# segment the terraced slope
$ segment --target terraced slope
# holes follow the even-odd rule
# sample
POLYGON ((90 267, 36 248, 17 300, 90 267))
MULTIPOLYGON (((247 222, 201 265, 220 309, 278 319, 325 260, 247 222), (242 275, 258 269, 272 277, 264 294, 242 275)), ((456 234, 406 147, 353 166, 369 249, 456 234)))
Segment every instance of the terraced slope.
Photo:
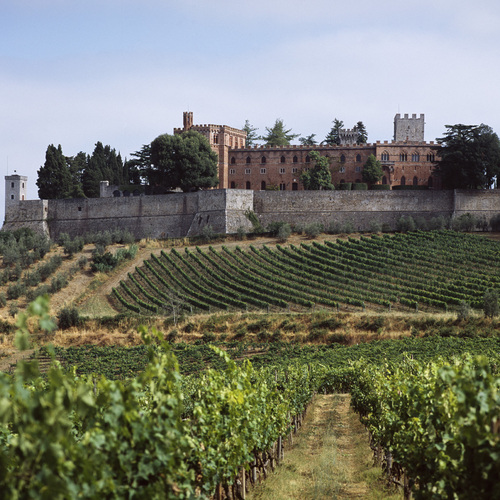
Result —
POLYGON ((235 309, 279 309, 302 310, 318 306, 337 309, 341 307, 446 310, 464 302, 481 309, 484 291, 500 288, 500 243, 482 237, 449 231, 412 232, 414 233, 354 238, 332 242, 279 246, 221 248, 173 250, 154 255, 112 290, 121 307, 134 311, 169 314, 173 308, 208 311, 235 309))

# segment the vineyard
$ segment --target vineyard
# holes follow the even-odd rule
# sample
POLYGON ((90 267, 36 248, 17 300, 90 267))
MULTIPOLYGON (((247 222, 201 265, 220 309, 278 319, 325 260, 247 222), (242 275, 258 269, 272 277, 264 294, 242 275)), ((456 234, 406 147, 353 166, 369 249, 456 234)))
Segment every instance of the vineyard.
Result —
POLYGON ((331 242, 281 246, 258 248, 254 246, 230 248, 223 246, 219 251, 213 248, 164 251, 158 256, 153 254, 112 292, 122 308, 139 313, 170 314, 175 308, 190 311, 247 310, 252 309, 302 311, 317 307, 338 310, 349 306, 357 308, 443 311, 456 308, 464 302, 477 309, 482 308, 484 294, 487 290, 500 288, 499 243, 485 238, 449 231, 417 231, 413 233, 342 239, 331 242))

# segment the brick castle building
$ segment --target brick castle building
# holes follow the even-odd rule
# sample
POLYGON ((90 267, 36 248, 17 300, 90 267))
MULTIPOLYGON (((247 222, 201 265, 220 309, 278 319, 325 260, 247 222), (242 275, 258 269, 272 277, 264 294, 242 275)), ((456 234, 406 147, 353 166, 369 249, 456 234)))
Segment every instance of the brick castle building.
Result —
POLYGON ((183 112, 183 128, 174 129, 175 134, 190 130, 198 131, 206 137, 219 159, 219 188, 261 190, 271 189, 282 190, 304 190, 299 178, 302 171, 311 167, 309 152, 314 151, 329 158, 332 181, 335 185, 362 182, 362 173, 363 167, 371 153, 380 161, 383 168, 383 176, 381 183, 391 186, 425 186, 429 188, 440 188, 439 178, 434 177, 432 173, 439 146, 432 141, 427 143, 424 139, 424 115, 396 115, 394 119, 394 137, 391 142, 387 141, 356 145, 357 133, 351 130, 341 130, 340 135, 341 145, 319 145, 309 146, 295 145, 274 147, 264 146, 246 147, 246 133, 242 130, 222 125, 194 125, 192 112, 183 112))

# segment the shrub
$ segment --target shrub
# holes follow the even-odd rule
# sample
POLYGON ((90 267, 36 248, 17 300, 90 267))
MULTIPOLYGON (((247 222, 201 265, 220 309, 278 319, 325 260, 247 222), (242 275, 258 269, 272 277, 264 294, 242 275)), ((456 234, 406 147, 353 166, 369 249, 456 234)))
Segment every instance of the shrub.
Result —
POLYGON ((416 229, 416 225, 414 220, 413 217, 409 216, 403 216, 398 220, 397 225, 397 227, 396 227, 398 231, 403 232, 413 231, 416 229))
POLYGON ((65 275, 61 273, 58 273, 52 280, 49 289, 49 293, 52 294, 56 293, 66 286, 67 286, 67 279, 65 275))
POLYGON ((18 298, 23 295, 26 291, 26 286, 23 284, 25 283, 17 282, 12 284, 7 288, 6 295, 8 300, 14 300, 18 298))
POLYGON ((291 234, 291 228, 289 224, 284 224, 279 228, 277 236, 279 241, 283 243, 287 241, 291 234))
POLYGON ((348 182, 344 182, 346 183, 340 183, 337 188, 340 190, 351 190, 352 186, 352 183, 348 182))
POLYGON ((460 320, 466 320, 470 317, 471 309, 470 304, 465 301, 461 301, 459 305, 459 308, 457 312, 457 318, 460 320))
POLYGON ((272 222, 266 227, 266 231, 270 233, 273 236, 277 236, 279 231, 282 226, 286 224, 286 222, 282 221, 274 221, 276 222, 272 222))
POLYGON ((352 222, 348 221, 347 221, 341 226, 340 231, 341 233, 346 234, 350 234, 354 232, 354 226, 352 222))
POLYGON ((59 311, 57 316, 58 322, 58 328, 64 330, 69 328, 78 326, 81 322, 80 316, 78 311, 76 307, 65 307, 59 311))
POLYGON ((200 234, 203 240, 207 241, 208 242, 214 239, 215 239, 216 235, 215 231, 214 231, 212 226, 210 224, 206 224, 202 229, 200 234))
POLYGON ((498 294, 497 290, 490 289, 485 292, 483 302, 483 308, 485 316, 492 318, 498 315, 499 311, 498 294))
POLYGON ((382 232, 382 224, 379 222, 375 220, 372 220, 370 223, 370 231, 376 233, 382 232))
POLYGON ((107 272, 113 269, 117 265, 118 261, 116 257, 109 252, 106 252, 102 254, 97 254, 93 256, 93 261, 92 259, 91 267, 92 271, 97 272, 107 272))
POLYGON ((24 280, 23 281, 25 285, 31 287, 36 286, 40 283, 41 279, 41 275, 39 270, 37 269, 36 269, 33 271, 25 274, 24 280))
POLYGON ((335 221, 331 221, 328 226, 327 229, 327 233, 330 234, 339 234, 341 231, 341 226, 339 222, 335 221))
POLYGON ((84 269, 87 266, 88 262, 88 258, 84 256, 82 256, 78 259, 77 264, 80 269, 84 269))
POLYGON ((1 308, 5 307, 7 303, 7 299, 5 293, 0 293, 0 308, 1 308))
POLYGON ((74 240, 68 239, 65 240, 62 246, 63 246, 64 254, 68 256, 68 257, 72 257, 74 254, 82 251, 84 247, 84 241, 83 237, 78 236, 73 239, 74 240))
POLYGON ((370 190, 390 190, 391 188, 389 184, 378 184, 370 186, 370 190))
POLYGON ((495 214, 490 220, 490 224, 492 228, 492 232, 493 231, 497 232, 500 231, 500 214, 495 214))
POLYGON ((249 210, 248 209, 245 213, 246 218, 249 220, 252 225, 254 233, 259 234, 263 233, 264 229, 257 216, 253 211, 249 210))
POLYGON ((417 229, 419 230, 426 231, 429 229, 427 220, 422 216, 417 216, 415 219, 415 224, 417 229))
POLYGON ((451 227, 454 231, 464 232, 468 232, 473 231, 477 224, 479 219, 470 213, 466 213, 452 220, 451 227))
POLYGON ((322 231, 323 227, 320 223, 309 223, 305 228, 305 233, 308 238, 312 239, 317 238, 322 231))
POLYGON ((352 184, 352 190, 368 190, 368 184, 366 183, 356 183, 352 184))
POLYGON ((432 230, 443 230, 447 227, 447 222, 444 216, 440 215, 441 216, 434 217, 429 220, 428 225, 429 229, 432 230))
POLYGON ((304 233, 305 228, 305 224, 303 223, 298 223, 293 225, 293 231, 298 234, 300 235, 304 233))
POLYGON ((246 239, 247 234, 245 229, 243 226, 239 226, 237 230, 237 236, 238 240, 242 241, 246 239))
POLYGON ((216 339, 216 334, 213 332, 204 332, 202 338, 203 342, 206 343, 214 342, 216 339))

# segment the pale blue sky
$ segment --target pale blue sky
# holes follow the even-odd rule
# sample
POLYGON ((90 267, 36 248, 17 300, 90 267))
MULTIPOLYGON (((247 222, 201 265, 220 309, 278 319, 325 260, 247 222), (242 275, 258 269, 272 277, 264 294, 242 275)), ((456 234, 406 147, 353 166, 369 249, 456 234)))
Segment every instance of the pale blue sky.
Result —
MULTIPOLYGON (((468 2, 461 0, 362 0, 355 2, 324 0, 230 0, 135 0, 0 0, 0 172, 29 175, 29 199, 37 198, 36 176, 49 144, 61 144, 64 154, 91 153, 97 140, 110 145, 126 157, 161 134, 182 124, 182 111, 193 110, 195 123, 213 123, 241 127, 247 118, 262 134, 279 116, 294 133, 315 134, 322 141, 336 116, 350 128, 361 119, 368 130, 369 141, 391 140, 395 113, 425 113, 427 141, 442 136, 447 123, 487 124, 500 133, 499 66, 500 32, 500 3, 496 0, 468 2)), ((0 215, 3 220, 3 192, 2 188, 0 215)))

